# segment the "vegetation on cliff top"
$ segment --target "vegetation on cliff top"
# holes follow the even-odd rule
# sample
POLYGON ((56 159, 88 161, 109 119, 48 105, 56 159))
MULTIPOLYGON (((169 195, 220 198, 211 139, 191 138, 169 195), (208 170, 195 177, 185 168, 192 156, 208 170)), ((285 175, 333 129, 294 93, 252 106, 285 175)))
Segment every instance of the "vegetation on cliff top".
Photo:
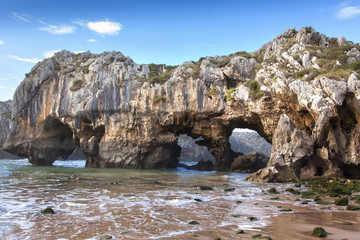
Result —
MULTIPOLYGON (((301 56, 307 51, 310 55, 310 59, 316 56, 318 65, 320 69, 313 68, 305 69, 298 71, 292 71, 286 67, 288 61, 286 60, 282 65, 282 69, 286 72, 284 72, 286 77, 292 77, 296 79, 302 79, 307 81, 317 78, 326 77, 332 79, 347 79, 352 72, 356 72, 360 74, 360 61, 352 62, 347 61, 352 56, 347 53, 354 48, 359 50, 359 46, 355 45, 351 43, 343 46, 339 46, 336 38, 327 38, 328 43, 329 41, 329 46, 327 47, 316 44, 306 45, 305 49, 304 49, 297 53, 293 56, 296 61, 300 64, 302 64, 301 56)), ((285 45, 282 50, 282 52, 288 51, 297 42, 293 36, 292 38, 288 39, 285 45)), ((276 58, 273 58, 267 61, 277 62, 276 58)))
POLYGON ((149 73, 148 78, 144 77, 142 78, 138 78, 138 80, 142 82, 157 83, 163 83, 170 79, 174 71, 177 66, 168 66, 160 64, 149 64, 149 73))
POLYGON ((255 80, 249 80, 247 81, 238 83, 236 87, 235 88, 231 88, 227 91, 226 96, 226 101, 230 101, 233 97, 233 93, 239 85, 243 85, 249 88, 249 94, 251 99, 253 100, 257 100, 261 98, 264 94, 264 92, 260 90, 260 84, 255 80))

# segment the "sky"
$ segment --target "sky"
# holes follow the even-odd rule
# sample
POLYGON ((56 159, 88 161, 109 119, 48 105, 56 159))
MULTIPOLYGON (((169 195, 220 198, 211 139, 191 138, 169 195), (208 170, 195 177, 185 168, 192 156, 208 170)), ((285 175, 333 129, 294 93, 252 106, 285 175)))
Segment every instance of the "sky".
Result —
POLYGON ((140 64, 154 63, 158 64, 177 65, 190 60, 197 61, 200 57, 229 54, 240 51, 252 52, 288 29, 295 27, 297 30, 305 26, 310 26, 329 37, 345 36, 347 40, 360 43, 360 0, 318 0, 270 1, 266 0, 248 1, 241 0, 171 1, 148 1, 70 0, 53 1, 49 0, 0 0, 0 101, 11 99, 17 86, 36 63, 60 50, 68 50, 73 52, 90 51, 97 54, 106 51, 119 51, 140 64))

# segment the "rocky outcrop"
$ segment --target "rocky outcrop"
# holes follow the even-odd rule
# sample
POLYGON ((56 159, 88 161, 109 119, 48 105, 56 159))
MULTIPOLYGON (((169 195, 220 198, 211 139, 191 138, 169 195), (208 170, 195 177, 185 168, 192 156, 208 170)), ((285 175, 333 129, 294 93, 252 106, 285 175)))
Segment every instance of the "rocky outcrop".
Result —
POLYGON ((239 155, 238 157, 234 158, 234 161, 232 162, 230 170, 234 172, 251 173, 252 173, 260 169, 262 169, 266 167, 268 163, 269 159, 270 158, 261 153, 254 151, 246 155, 239 155))
POLYGON ((229 170, 235 155, 230 147, 229 137, 235 128, 252 128, 273 145, 268 166, 261 172, 254 173, 250 179, 257 181, 270 181, 313 178, 329 176, 340 177, 356 177, 360 174, 359 145, 359 63, 356 56, 360 46, 347 41, 329 38, 311 28, 303 28, 298 31, 290 29, 252 54, 240 52, 231 55, 201 58, 198 62, 187 62, 175 67, 160 65, 139 65, 120 53, 110 52, 97 55, 88 52, 77 54, 63 51, 37 64, 17 88, 12 109, 12 117, 15 123, 11 135, 4 145, 6 150, 28 158, 32 163, 48 165, 61 155, 64 159, 79 145, 86 156, 88 167, 160 168, 177 166, 181 149, 177 143, 180 134, 186 134, 194 139, 203 138, 196 143, 206 147, 214 157, 216 170, 229 170))
POLYGON ((179 167, 181 167, 185 168, 189 170, 206 171, 212 171, 214 168, 213 162, 209 160, 204 161, 206 160, 201 159, 197 164, 189 166, 187 164, 181 163, 180 162, 179 167))
MULTIPOLYGON (((66 160, 85 160, 86 158, 85 154, 83 152, 79 146, 76 146, 75 150, 68 156, 66 160)), ((65 160, 60 157, 60 158, 56 159, 59 160, 65 160)))
POLYGON ((11 108, 12 102, 13 101, 10 100, 6 101, 0 101, 0 159, 21 159, 17 156, 4 151, 2 148, 3 144, 10 132, 12 122, 11 121, 11 108))

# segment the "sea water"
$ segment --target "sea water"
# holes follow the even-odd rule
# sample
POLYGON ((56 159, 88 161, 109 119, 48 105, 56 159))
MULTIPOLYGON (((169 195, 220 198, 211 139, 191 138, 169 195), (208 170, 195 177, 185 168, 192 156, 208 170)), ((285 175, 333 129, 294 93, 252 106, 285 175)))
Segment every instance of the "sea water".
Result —
POLYGON ((164 239, 183 233, 210 230, 223 226, 233 226, 243 229, 251 229, 269 224, 268 218, 279 213, 275 206, 267 206, 255 204, 260 201, 266 201, 270 198, 266 191, 269 187, 286 188, 286 184, 280 185, 259 184, 241 181, 249 174, 232 173, 211 171, 207 172, 192 171, 181 168, 173 170, 140 170, 85 168, 85 160, 69 161, 57 161, 50 167, 32 166, 27 159, 22 160, 0 160, 0 239, 97 239, 102 236, 109 235, 117 239, 164 239), (44 215, 39 212, 47 207, 52 207, 56 214, 52 215, 44 215), (198 186, 209 186, 214 190, 204 191, 198 190, 198 186), (249 216, 258 218, 258 221, 249 221, 249 216), (199 225, 190 225, 189 221, 198 221, 199 225))

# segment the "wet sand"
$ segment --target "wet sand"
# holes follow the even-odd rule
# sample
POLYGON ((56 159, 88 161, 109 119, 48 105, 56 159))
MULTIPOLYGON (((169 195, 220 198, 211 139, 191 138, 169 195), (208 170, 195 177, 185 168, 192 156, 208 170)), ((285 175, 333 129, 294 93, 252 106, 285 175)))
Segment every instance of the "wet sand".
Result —
MULTIPOLYGON (((260 234, 264 237, 269 235, 272 239, 291 240, 308 240, 323 239, 340 240, 345 239, 352 240, 356 240, 360 239, 360 213, 347 211, 341 212, 334 212, 330 211, 324 212, 305 207, 295 207, 292 205, 283 205, 286 207, 291 207, 295 212, 287 213, 282 213, 279 215, 268 219, 269 225, 265 227, 256 227, 252 229, 244 231, 244 234, 236 234, 235 232, 240 229, 237 225, 219 226, 213 228, 209 227, 207 230, 190 232, 184 234, 173 236, 174 239, 192 239, 207 240, 219 238, 223 240, 232 239, 253 239, 252 235, 260 234), (312 236, 313 229, 320 226, 324 228, 329 235, 325 238, 320 238, 312 236), (350 222, 354 225, 344 225, 343 222, 350 222)), ((160 238, 163 239, 170 239, 168 238, 160 238)))
MULTIPOLYGON (((49 167, 37 167, 25 165, 14 167, 12 163, 3 162, 0 179, 0 239, 20 240, 27 239, 35 240, 52 239, 99 239, 107 235, 111 236, 115 239, 217 239, 251 239, 252 234, 260 234, 276 239, 318 239, 311 236, 314 227, 321 226, 329 233, 328 239, 360 239, 360 212, 352 212, 334 205, 319 205, 311 202, 307 205, 300 204, 299 197, 284 191, 290 187, 295 188, 294 184, 260 184, 241 181, 246 175, 219 172, 169 171, 149 171, 114 169, 100 169, 49 167), (50 205, 57 214, 51 215, 44 215, 39 212, 50 205), (206 191, 198 190, 200 185, 211 186, 213 190, 206 191), (267 189, 275 188, 282 194, 270 194, 267 189), (79 179, 67 179, 72 174, 78 175, 79 179), (235 234, 238 229, 243 229, 246 234, 235 234), (343 221, 351 222, 355 225, 342 225, 343 221), (198 225, 190 225, 189 221, 198 221, 198 225), (292 209, 292 212, 280 212, 285 209, 292 209), (251 222, 250 217, 257 218, 251 222)), ((301 186, 299 192, 307 189, 301 186)))
MULTIPOLYGON (((219 238, 223 240, 238 239, 255 239, 251 237, 259 233, 264 237, 270 236, 272 239, 289 240, 311 240, 322 239, 341 240, 345 239, 352 240, 360 240, 360 212, 346 210, 346 207, 332 205, 321 205, 315 204, 303 205, 298 202, 297 197, 285 193, 275 195, 269 194, 265 201, 257 201, 256 206, 262 206, 265 208, 278 208, 279 214, 262 220, 262 222, 266 222, 266 226, 258 227, 254 227, 244 231, 244 234, 236 234, 236 231, 242 228, 245 224, 210 227, 206 230, 191 232, 184 234, 173 236, 174 239, 192 239, 207 240, 219 238), (327 231, 328 236, 324 238, 320 238, 312 236, 312 232, 315 227, 322 227, 327 231), (266 201, 274 196, 279 197, 280 201, 266 201), (291 209, 291 212, 279 212, 283 209, 291 209), (346 225, 345 222, 349 222, 353 225, 346 225)), ((333 200, 331 197, 325 200, 333 200)), ((170 239, 168 238, 160 238, 163 239, 170 239)))

